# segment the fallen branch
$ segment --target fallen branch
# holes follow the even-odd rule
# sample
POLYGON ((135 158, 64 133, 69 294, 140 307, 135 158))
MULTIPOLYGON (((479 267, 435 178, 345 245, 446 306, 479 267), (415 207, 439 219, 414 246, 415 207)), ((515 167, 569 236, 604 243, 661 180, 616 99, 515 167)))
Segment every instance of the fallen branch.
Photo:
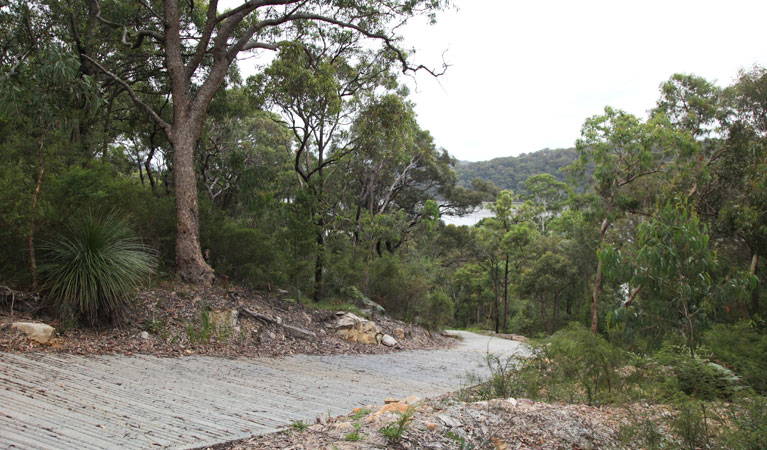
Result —
POLYGON ((248 316, 261 322, 266 325, 271 324, 276 325, 282 328, 286 334, 296 338, 306 340, 310 342, 316 342, 318 339, 317 335, 313 332, 282 323, 282 320, 278 317, 274 318, 270 316, 253 311, 246 308, 241 308, 239 312, 243 315, 248 316))

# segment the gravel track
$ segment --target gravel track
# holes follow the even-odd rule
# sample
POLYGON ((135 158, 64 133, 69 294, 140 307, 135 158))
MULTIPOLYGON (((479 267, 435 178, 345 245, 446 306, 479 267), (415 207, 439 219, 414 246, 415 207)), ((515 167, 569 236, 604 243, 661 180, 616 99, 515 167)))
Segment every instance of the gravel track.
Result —
POLYGON ((320 414, 339 415, 368 404, 382 404, 385 398, 414 395, 422 398, 440 395, 460 388, 468 382, 467 373, 476 377, 487 375, 483 363, 487 351, 500 355, 525 354, 525 346, 518 342, 459 331, 452 331, 462 342, 451 350, 407 351, 376 355, 301 355, 282 358, 229 359, 210 357, 159 358, 150 356, 84 356, 38 353, 14 354, 0 352, 0 448, 98 449, 111 448, 195 448, 276 431, 298 420, 311 421, 320 414))

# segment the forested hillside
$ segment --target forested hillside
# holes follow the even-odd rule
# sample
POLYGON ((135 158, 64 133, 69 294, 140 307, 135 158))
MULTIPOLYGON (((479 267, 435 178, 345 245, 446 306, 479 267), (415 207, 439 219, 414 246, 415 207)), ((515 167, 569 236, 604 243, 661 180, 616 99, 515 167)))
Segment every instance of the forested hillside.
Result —
POLYGON ((519 193, 528 193, 524 182, 531 176, 541 174, 551 174, 559 181, 564 182, 566 177, 561 169, 571 164, 576 158, 576 148, 566 149, 545 149, 529 153, 524 153, 518 156, 495 158, 487 161, 471 162, 460 161, 455 168, 458 184, 465 187, 471 186, 471 179, 478 178, 490 182, 500 189, 509 189, 519 193))

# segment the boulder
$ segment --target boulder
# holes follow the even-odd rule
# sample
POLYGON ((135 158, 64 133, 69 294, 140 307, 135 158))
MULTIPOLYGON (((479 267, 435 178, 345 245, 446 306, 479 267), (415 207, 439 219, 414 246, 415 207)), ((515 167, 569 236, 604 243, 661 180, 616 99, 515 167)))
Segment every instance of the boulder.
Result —
POLYGON ((317 342, 318 338, 315 333, 301 328, 283 324, 282 326, 286 334, 294 338, 306 340, 310 342, 317 342))
POLYGON ((394 330, 395 337, 400 340, 404 340, 405 338, 405 333, 404 329, 400 328, 398 328, 394 330))
POLYGON ((394 347, 398 346, 398 342, 391 336, 387 334, 384 334, 381 340, 382 344, 388 347, 394 347))
POLYGON ((43 344, 48 343, 55 329, 49 325, 41 323, 23 322, 14 322, 12 327, 26 334, 30 340, 43 344))
POLYGON ((377 344, 379 339, 382 334, 382 330, 378 325, 371 321, 360 317, 352 313, 345 313, 338 321, 335 327, 337 336, 349 341, 366 344, 377 344))

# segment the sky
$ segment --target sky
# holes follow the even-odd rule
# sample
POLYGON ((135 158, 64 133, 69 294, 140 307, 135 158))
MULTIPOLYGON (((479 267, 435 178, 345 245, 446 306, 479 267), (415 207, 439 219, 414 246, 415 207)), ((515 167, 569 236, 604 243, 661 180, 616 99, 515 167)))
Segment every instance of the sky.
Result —
POLYGON ((546 148, 572 147, 586 118, 601 113, 607 104, 644 117, 658 98, 660 84, 675 73, 692 73, 724 86, 731 85, 740 69, 747 69, 756 64, 767 67, 767 0, 696 1, 678 0, 610 1, 574 0, 453 0, 454 8, 438 14, 436 26, 429 26, 425 20, 411 21, 403 31, 406 47, 415 49, 414 61, 439 68, 443 58, 450 66, 445 75, 437 79, 422 73, 408 80, 421 127, 431 132, 437 144, 461 160, 476 161, 521 154, 546 148))

